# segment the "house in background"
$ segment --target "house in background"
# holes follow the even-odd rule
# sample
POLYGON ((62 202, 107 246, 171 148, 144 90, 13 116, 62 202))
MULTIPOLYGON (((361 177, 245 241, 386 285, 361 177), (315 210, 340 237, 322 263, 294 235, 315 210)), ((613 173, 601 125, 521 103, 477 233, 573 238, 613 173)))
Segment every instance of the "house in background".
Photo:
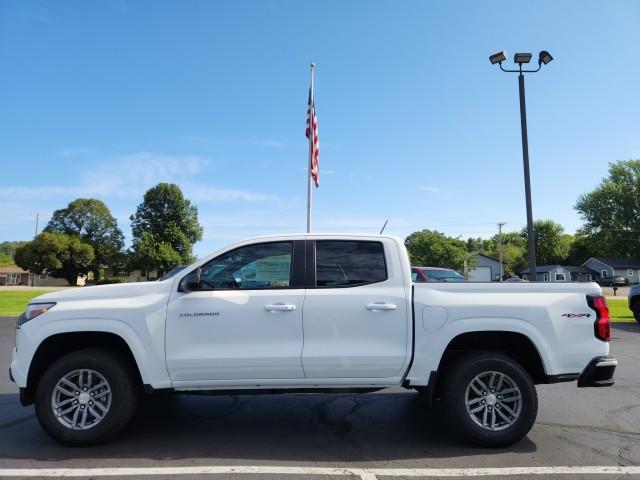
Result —
MULTIPOLYGON (((0 286, 57 286, 68 286, 67 281, 64 279, 51 277, 45 273, 39 275, 37 274, 31 274, 27 271, 17 266, 8 266, 4 267, 0 267, 0 286)), ((77 280, 77 285, 82 287, 85 283, 85 278, 79 276, 77 280)))
POLYGON ((565 268, 570 271, 571 277, 571 281, 576 282, 588 282, 597 281, 598 277, 597 272, 586 266, 582 265, 583 266, 566 266, 565 268))
POLYGON ((0 286, 8 286, 29 285, 29 281, 30 273, 18 267, 14 266, 0 266, 0 286))
MULTIPOLYGON (((560 265, 538 265, 536 268, 536 281, 541 282, 568 282, 572 281, 572 276, 571 267, 568 267, 560 265)), ((521 272, 521 274, 523 279, 527 280, 531 280, 529 266, 521 272)))
POLYGON ((118 279, 124 283, 134 283, 139 282, 154 281, 158 279, 158 272, 154 271, 150 271, 148 272, 137 270, 129 272, 120 271, 109 268, 105 268, 103 272, 103 278, 110 279, 114 278, 118 279))
POLYGON ((500 278, 500 264, 499 260, 483 254, 478 253, 469 257, 474 260, 475 266, 468 270, 468 281, 475 282, 483 282, 498 281, 500 278))
POLYGON ((640 260, 622 258, 618 257, 595 257, 584 262, 582 266, 590 269, 594 272, 596 276, 593 281, 605 278, 611 278, 617 276, 621 276, 625 278, 629 284, 640 282, 640 260))

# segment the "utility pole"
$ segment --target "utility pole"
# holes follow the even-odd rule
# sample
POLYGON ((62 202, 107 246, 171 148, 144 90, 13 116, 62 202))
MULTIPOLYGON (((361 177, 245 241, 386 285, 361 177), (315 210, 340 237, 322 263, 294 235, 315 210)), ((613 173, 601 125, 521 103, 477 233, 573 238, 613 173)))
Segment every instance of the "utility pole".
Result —
MULTIPOLYGON (((36 218, 35 227, 35 233, 34 238, 37 237, 38 233, 39 221, 39 213, 34 214, 36 218)), ((32 287, 35 287, 35 274, 29 272, 29 282, 32 287)))
POLYGON ((506 226, 506 222, 500 222, 496 225, 498 225, 499 233, 499 250, 500 272, 500 282, 503 282, 504 273, 503 264, 503 249, 502 228, 505 224, 506 226))

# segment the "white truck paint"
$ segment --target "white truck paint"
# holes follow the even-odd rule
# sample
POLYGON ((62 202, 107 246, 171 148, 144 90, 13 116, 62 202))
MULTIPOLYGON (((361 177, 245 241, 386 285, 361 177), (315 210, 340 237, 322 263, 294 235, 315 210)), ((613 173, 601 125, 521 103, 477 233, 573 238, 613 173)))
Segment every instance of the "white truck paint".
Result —
MULTIPOLYGON (((610 345, 593 334, 597 313, 587 303, 587 296, 601 296, 598 284, 488 283, 412 283, 409 258, 401 239, 391 236, 311 234, 261 237, 236 243, 203 259, 169 279, 156 282, 89 287, 48 293, 32 300, 31 304, 56 303, 50 310, 18 326, 10 373, 20 388, 24 404, 33 400, 38 383, 32 365, 43 345, 74 332, 105 332, 119 336, 130 350, 143 383, 149 389, 195 390, 373 388, 403 385, 436 394, 437 372, 442 380, 443 363, 456 340, 483 333, 463 349, 485 350, 506 333, 518 334, 533 346, 544 371, 528 372, 536 383, 576 379, 585 372, 606 361, 607 375, 582 377, 583 385, 610 385, 615 365, 607 357, 610 345), (200 267, 217 269, 216 260, 239 248, 276 242, 291 242, 293 257, 288 287, 252 286, 246 279, 244 287, 198 290, 182 288, 200 267), (367 284, 318 287, 308 281, 318 268, 313 262, 317 242, 377 242, 382 245, 387 279, 367 284)), ((321 267, 344 273, 343 265, 337 261, 321 267)), ((500 349, 509 352, 509 345, 502 345, 500 349)))

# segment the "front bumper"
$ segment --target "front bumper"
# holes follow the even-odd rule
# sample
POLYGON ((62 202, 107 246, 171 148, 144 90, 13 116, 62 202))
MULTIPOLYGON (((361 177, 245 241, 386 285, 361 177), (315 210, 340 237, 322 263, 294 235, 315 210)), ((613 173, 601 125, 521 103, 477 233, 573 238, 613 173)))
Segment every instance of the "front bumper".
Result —
POLYGON ((591 360, 578 379, 577 387, 607 387, 611 386, 616 382, 613 378, 618 361, 612 357, 601 356, 603 357, 597 357, 591 360))
POLYGON ((9 369, 10 373, 10 379, 20 387, 25 387, 27 382, 27 373, 23 367, 26 363, 22 355, 21 356, 22 352, 18 352, 18 350, 14 348, 9 369))

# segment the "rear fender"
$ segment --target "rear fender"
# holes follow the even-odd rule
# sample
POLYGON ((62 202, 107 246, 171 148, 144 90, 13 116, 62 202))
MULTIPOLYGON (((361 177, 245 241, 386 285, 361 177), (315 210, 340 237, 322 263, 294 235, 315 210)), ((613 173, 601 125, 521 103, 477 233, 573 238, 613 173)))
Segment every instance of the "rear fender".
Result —
POLYGON ((412 385, 426 385, 431 372, 437 371, 446 349, 452 340, 458 336, 466 333, 499 331, 517 333, 526 336, 532 343, 538 352, 546 374, 550 374, 557 369, 552 356, 549 340, 545 338, 540 331, 531 324, 523 319, 510 317, 475 317, 459 319, 449 323, 435 332, 430 333, 423 328, 416 327, 416 347, 414 363, 407 377, 412 385))

